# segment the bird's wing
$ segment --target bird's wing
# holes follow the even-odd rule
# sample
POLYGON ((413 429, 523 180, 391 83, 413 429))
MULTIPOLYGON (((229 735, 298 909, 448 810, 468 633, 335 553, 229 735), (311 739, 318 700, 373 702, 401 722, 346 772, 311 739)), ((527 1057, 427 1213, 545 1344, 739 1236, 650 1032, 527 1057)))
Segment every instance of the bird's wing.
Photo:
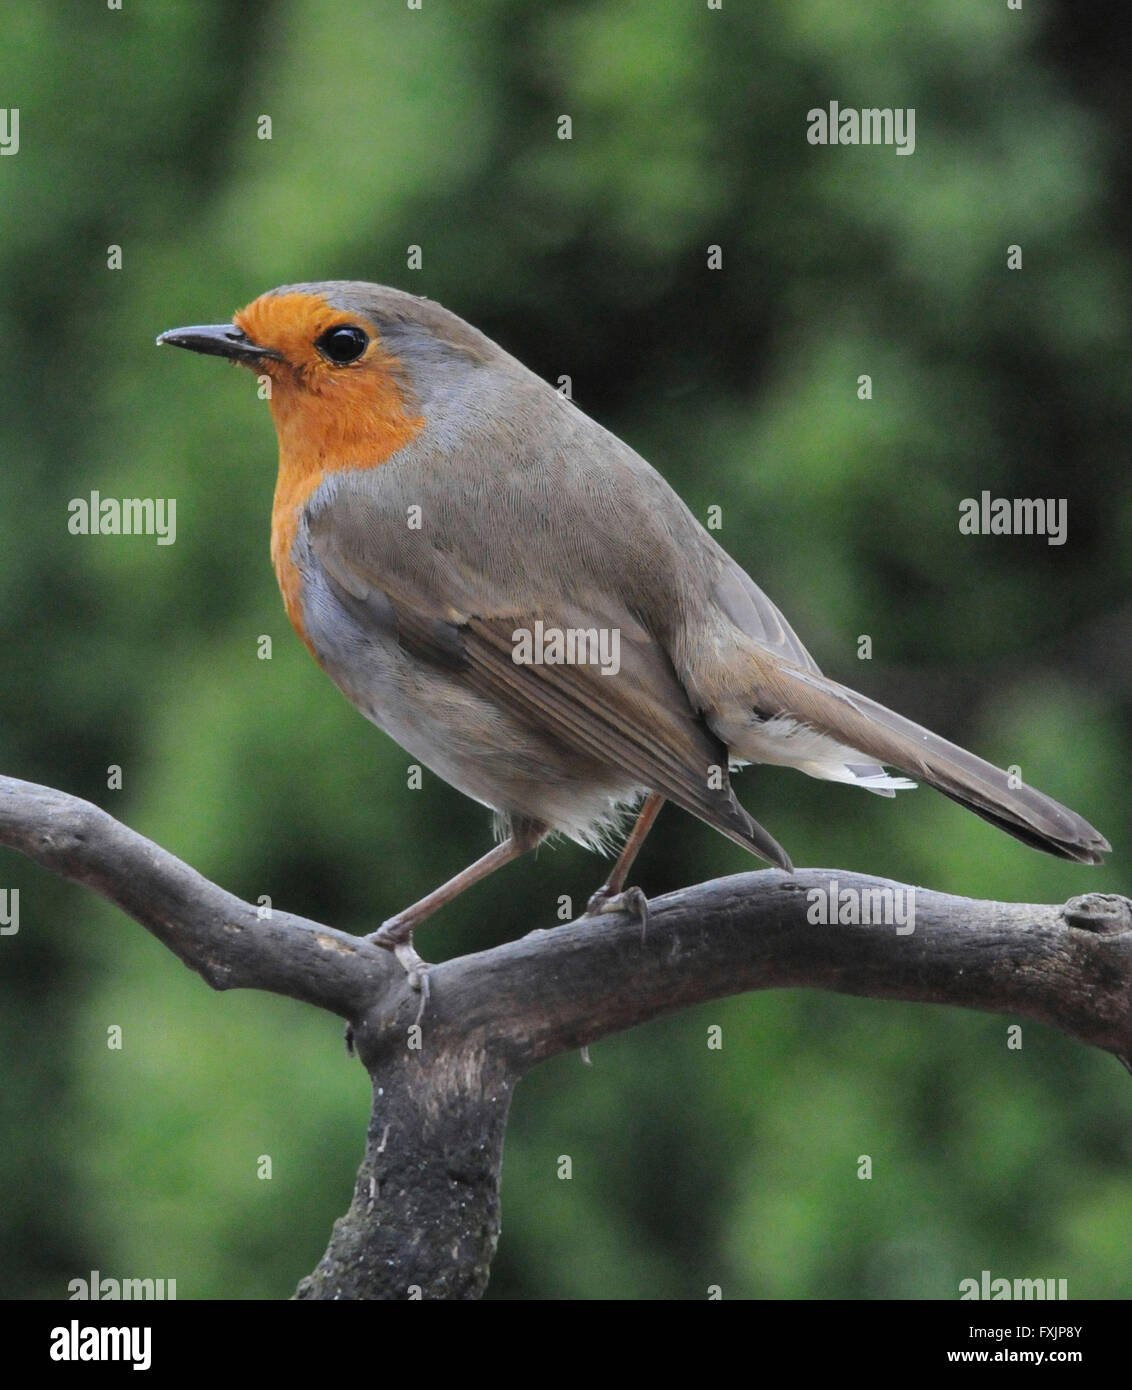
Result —
POLYGON ((804 670, 819 674, 819 667, 778 608, 755 583, 736 561, 713 542, 712 549, 718 565, 718 574, 710 588, 710 600, 742 632, 770 655, 779 655, 804 670))
POLYGON ((391 612, 401 646, 416 658, 452 672, 467 687, 571 749, 664 796, 770 862, 789 869, 786 852, 738 803, 728 781, 728 750, 695 713, 664 649, 616 597, 595 588, 532 604, 529 592, 512 594, 491 574, 490 549, 481 546, 482 563, 431 542, 425 531, 408 532, 402 519, 390 526, 388 513, 355 489, 327 497, 307 515, 311 551, 338 599, 362 628, 387 631, 391 612), (597 664, 520 664, 514 658, 516 632, 533 633, 539 621, 548 629, 618 632, 619 669, 605 676, 597 664))

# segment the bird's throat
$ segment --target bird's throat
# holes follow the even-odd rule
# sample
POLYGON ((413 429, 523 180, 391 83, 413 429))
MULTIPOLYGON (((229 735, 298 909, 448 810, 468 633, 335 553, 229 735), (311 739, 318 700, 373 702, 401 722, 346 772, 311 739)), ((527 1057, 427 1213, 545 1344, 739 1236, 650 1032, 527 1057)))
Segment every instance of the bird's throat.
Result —
POLYGON ((300 574, 291 555, 303 508, 326 477, 337 472, 368 470, 388 461, 424 428, 424 418, 416 413, 393 371, 346 373, 319 391, 311 391, 298 382, 276 378, 269 402, 279 441, 279 468, 272 513, 271 556, 287 614, 298 635, 314 654, 303 623, 300 574))

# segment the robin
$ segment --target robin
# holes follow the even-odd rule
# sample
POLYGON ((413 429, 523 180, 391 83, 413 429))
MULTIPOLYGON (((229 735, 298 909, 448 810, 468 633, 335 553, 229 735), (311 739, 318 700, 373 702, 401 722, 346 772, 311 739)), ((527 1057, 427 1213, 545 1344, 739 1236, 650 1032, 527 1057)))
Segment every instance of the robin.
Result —
POLYGON ((885 771, 890 767, 927 783, 1030 846, 1069 860, 1096 864, 1111 846, 1085 819, 976 756, 823 675, 781 613, 647 462, 475 328, 430 300, 362 281, 286 285, 262 295, 223 325, 172 329, 156 341, 235 361, 270 379, 270 408, 280 443, 270 553, 290 622, 317 662, 361 712, 439 776, 495 812, 497 846, 442 886, 385 922, 371 939, 394 952, 415 981, 423 965, 411 942, 417 925, 474 883, 555 833, 602 850, 637 803, 640 813, 606 881, 586 909, 648 912, 640 889, 626 889, 627 873, 663 802, 668 799, 770 863, 790 871, 788 854, 735 798, 728 772, 746 763, 778 764, 888 797, 917 783, 885 771))

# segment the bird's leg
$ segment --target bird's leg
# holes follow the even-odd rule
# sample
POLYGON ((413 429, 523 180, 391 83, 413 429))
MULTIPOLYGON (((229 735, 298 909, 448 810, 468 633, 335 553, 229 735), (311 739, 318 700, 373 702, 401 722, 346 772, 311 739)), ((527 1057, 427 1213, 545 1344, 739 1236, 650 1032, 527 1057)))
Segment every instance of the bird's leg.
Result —
POLYGON ((423 961, 413 946, 413 933, 418 925, 469 887, 525 852, 534 842, 529 835, 518 829, 506 840, 419 901, 384 922, 377 931, 369 935, 367 939, 392 952, 408 973, 411 986, 427 993, 427 963, 423 961))
POLYGON ((640 888, 624 889, 626 878, 664 802, 663 795, 653 792, 648 795, 642 806, 637 819, 605 884, 590 897, 584 916, 590 916, 609 911, 625 911, 639 918, 642 925, 642 935, 647 928, 648 920, 647 899, 640 888))

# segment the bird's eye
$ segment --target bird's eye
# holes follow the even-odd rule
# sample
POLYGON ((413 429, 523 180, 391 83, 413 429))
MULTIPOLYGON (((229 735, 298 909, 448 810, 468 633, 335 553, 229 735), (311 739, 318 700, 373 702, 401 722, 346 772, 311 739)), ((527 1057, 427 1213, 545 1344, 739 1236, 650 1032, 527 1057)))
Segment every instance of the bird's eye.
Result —
POLYGON ((339 325, 328 330, 317 339, 315 345, 319 352, 333 364, 342 365, 355 361, 364 353, 369 343, 369 336, 360 328, 353 325, 339 325))

